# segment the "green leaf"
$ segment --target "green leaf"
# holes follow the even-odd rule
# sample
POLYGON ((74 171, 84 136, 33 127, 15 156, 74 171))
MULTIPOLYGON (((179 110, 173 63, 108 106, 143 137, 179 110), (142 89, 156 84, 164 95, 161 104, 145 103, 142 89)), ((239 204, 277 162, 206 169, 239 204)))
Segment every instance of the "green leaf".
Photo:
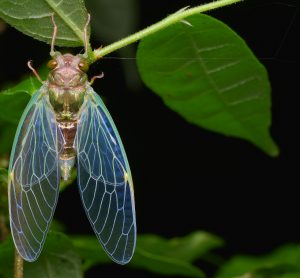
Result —
POLYGON ((145 84, 161 97, 167 106, 177 112, 188 121, 204 128, 227 135, 245 139, 253 143, 271 156, 277 156, 279 151, 269 134, 269 128, 271 124, 271 104, 270 87, 266 70, 239 36, 223 23, 207 15, 199 14, 188 18, 185 22, 175 24, 142 40, 138 48, 137 59, 139 71, 145 84))
POLYGON ((139 236, 138 241, 138 247, 142 247, 142 249, 149 250, 163 256, 185 261, 192 262, 201 257, 213 249, 223 247, 223 240, 216 236, 202 231, 196 231, 184 237, 176 237, 168 240, 160 237, 156 235, 147 235, 139 236))
MULTIPOLYGON (((18 84, 0 92, 0 106, 2 109, 0 115, 0 124, 4 122, 7 123, 18 124, 20 118, 30 98, 42 85, 32 74, 31 74, 26 77, 18 84)), ((45 80, 47 76, 49 71, 46 66, 42 66, 38 71, 42 79, 45 80)))
POLYGON ((58 27, 58 33, 56 41, 56 45, 63 46, 82 46, 84 41, 84 35, 83 31, 87 18, 87 12, 83 0, 33 0, 20 2, 19 0, 0 0, 0 17, 8 23, 20 31, 30 36, 47 43, 51 42, 53 30, 53 24, 51 20, 51 15, 55 13, 55 21, 58 27))
POLYGON ((182 260, 176 259, 169 257, 158 255, 150 251, 147 251, 141 248, 137 248, 135 254, 134 258, 129 265, 137 268, 146 269, 152 272, 165 275, 177 275, 189 277, 205 277, 205 274, 198 268, 189 263, 182 260))
POLYGON ((25 90, 23 91, 19 90, 21 91, 15 91, 11 94, 9 91, 1 93, 0 94, 0 106, 2 110, 0 114, 0 122, 11 123, 9 124, 17 125, 20 118, 22 114, 24 109, 30 98, 30 95, 25 90))
POLYGON ((66 231, 66 227, 64 223, 61 222, 56 219, 53 219, 51 223, 50 230, 52 232, 57 232, 64 233, 66 231))
MULTIPOLYGON (((3 154, 4 158, 0 158, 1 159, 1 163, 8 164, 8 154, 10 153, 13 141, 14 135, 16 131, 17 127, 17 125, 13 124, 6 124, 0 123, 0 153, 1 157, 3 154)), ((7 165, 0 165, 3 166, 7 167, 7 165)))
MULTIPOLYGON (((139 235, 137 241, 137 247, 133 258, 129 265, 132 267, 146 269, 153 272, 166 275, 181 275, 191 277, 203 277, 205 276, 201 270, 190 263, 200 258, 213 249, 222 246, 222 240, 215 236, 204 232, 195 232, 182 238, 175 238, 168 240, 155 235, 139 235)), ((109 263, 111 261, 102 249, 96 238, 88 236, 75 236, 77 237, 72 237, 74 246, 84 261, 84 268, 85 270, 96 264, 103 263, 109 263)))
POLYGON ((300 277, 300 244, 291 244, 284 246, 280 247, 270 254, 263 256, 255 256, 257 257, 241 255, 234 257, 227 262, 221 269, 216 277, 221 278, 243 277, 260 278, 285 278, 300 277))
POLYGON ((14 251, 13 242, 11 238, 10 238, 3 242, 0 242, 0 277, 3 278, 9 278, 13 277, 14 257, 14 251))
MULTIPOLYGON (((81 266, 81 262, 73 247, 71 242, 68 237, 60 233, 49 232, 45 245, 41 255, 37 261, 33 263, 29 263, 25 262, 24 267, 24 278, 54 278, 58 277, 71 278, 78 278, 82 277, 81 266)), ((0 273, 5 277, 12 277, 14 250, 12 239, 9 239, 0 245, 0 273)))
POLYGON ((79 257, 75 251, 71 241, 67 236, 60 233, 51 232, 47 237, 44 249, 40 257, 37 262, 31 263, 26 263, 25 268, 25 277, 50 278, 48 277, 80 278, 82 277, 81 268, 81 261, 79 257))
POLYGON ((76 250, 79 255, 83 260, 83 270, 87 270, 88 269, 92 266, 97 264, 110 263, 111 263, 111 260, 106 254, 103 250, 100 244, 96 238, 95 236, 84 236, 78 235, 80 236, 72 236, 71 238, 74 246, 76 250))
MULTIPOLYGON (((0 105, 1 109, 0 118, 0 155, 7 154, 11 151, 11 147, 13 142, 14 135, 20 118, 30 98, 42 85, 34 76, 31 75, 25 79, 15 86, 1 92, 0 93, 0 105)), ((48 73, 48 69, 44 66, 39 69, 39 73, 42 79, 45 79, 48 73)))
POLYGON ((42 86, 37 84, 37 82, 34 78, 30 77, 20 83, 16 86, 0 93, 0 106, 2 109, 0 115, 0 155, 7 155, 11 150, 12 145, 15 132, 20 118, 30 98, 30 95, 37 90, 37 86, 42 86))

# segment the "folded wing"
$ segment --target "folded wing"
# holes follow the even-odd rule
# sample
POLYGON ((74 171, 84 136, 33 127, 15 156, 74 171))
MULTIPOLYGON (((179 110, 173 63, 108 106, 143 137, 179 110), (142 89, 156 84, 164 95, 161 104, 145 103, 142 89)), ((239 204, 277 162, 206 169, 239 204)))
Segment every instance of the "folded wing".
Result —
POLYGON ((131 174, 124 149, 122 143, 115 126, 108 112, 99 96, 90 87, 85 103, 81 110, 79 119, 77 135, 75 143, 77 152, 78 162, 78 179, 79 189, 84 207, 89 220, 98 239, 109 256, 116 262, 122 264, 129 262, 133 254, 135 248, 136 234, 136 227, 133 188, 131 174))
POLYGON ((55 116, 46 97, 43 94, 44 87, 34 95, 24 112, 18 127, 14 142, 13 149, 11 156, 9 171, 9 197, 10 219, 11 229, 16 248, 22 257, 27 261, 35 261, 39 255, 42 249, 56 205, 59 190, 60 174, 58 164, 58 160, 61 136, 57 127, 55 116))

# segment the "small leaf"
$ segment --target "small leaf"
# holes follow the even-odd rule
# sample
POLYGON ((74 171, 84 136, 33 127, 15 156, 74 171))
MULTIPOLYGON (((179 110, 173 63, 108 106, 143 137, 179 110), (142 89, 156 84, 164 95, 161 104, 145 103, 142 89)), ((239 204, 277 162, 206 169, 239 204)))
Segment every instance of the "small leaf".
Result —
MULTIPOLYGON (((71 242, 68 237, 60 233, 49 232, 45 245, 41 255, 36 262, 30 263, 25 262, 24 267, 24 278, 54 278, 58 277, 71 278, 81 278, 82 276, 80 259, 75 252, 71 242)), ((0 273, 5 277, 12 277, 14 250, 14 246, 11 238, 0 245, 0 273)))
MULTIPOLYGON (((22 114, 24 109, 32 95, 39 90, 42 85, 32 74, 28 75, 26 78, 18 84, 6 90, 0 91, 0 106, 2 109, 0 115, 0 123, 4 122, 9 123, 18 124, 20 118, 22 114)), ((49 70, 43 65, 38 71, 42 79, 45 80, 48 74, 49 70)))
POLYGON ((23 81, 16 86, 0 93, 0 106, 2 110, 0 114, 0 155, 6 155, 10 153, 12 145, 15 132, 20 118, 30 98, 30 95, 37 91, 37 86, 42 86, 37 84, 37 82, 34 78, 30 77, 23 81))
POLYGON ((176 259, 173 258, 155 254, 150 251, 143 250, 142 248, 137 248, 133 259, 129 266, 132 266, 138 268, 146 269, 155 273, 166 275, 177 275, 189 277, 205 277, 205 274, 198 268, 189 263, 182 260, 176 259))
POLYGON ((179 237, 173 238, 169 240, 162 238, 156 235, 147 235, 139 236, 138 246, 146 250, 150 250, 156 254, 176 259, 183 260, 188 262, 192 262, 204 255, 213 249, 223 247, 223 240, 216 236, 208 233, 200 231, 196 231, 184 237, 179 237))
MULTIPOLYGON (((221 239, 213 235, 203 232, 196 232, 181 238, 175 238, 168 240, 155 235, 139 235, 137 239, 137 247, 133 258, 129 265, 132 267, 146 269, 153 272, 166 275, 181 275, 191 277, 203 277, 205 276, 200 269, 190 263, 200 258, 212 249, 222 246, 223 243, 221 239)), ((84 269, 86 270, 95 264, 112 262, 106 255, 95 237, 85 236, 75 236, 77 237, 72 237, 73 243, 78 253, 84 261, 84 269)))
POLYGON ((50 43, 52 38, 53 28, 53 24, 51 20, 51 15, 55 13, 55 21, 58 27, 58 33, 56 41, 56 45, 63 46, 82 46, 84 41, 84 35, 83 31, 87 18, 87 12, 83 0, 28 0, 20 2, 19 0, 0 0, 0 17, 8 23, 20 31, 26 34, 44 42, 50 43))
POLYGON ((190 25, 184 22, 175 24, 142 40, 138 47, 137 60, 140 73, 144 83, 162 98, 166 105, 178 113, 188 121, 204 128, 230 136, 234 136, 248 140, 272 156, 278 155, 278 149, 269 134, 269 128, 271 124, 271 104, 270 87, 266 70, 255 57, 242 39, 227 26, 221 22, 206 15, 200 14, 186 18, 190 25))
POLYGON ((290 245, 283 246, 277 249, 273 252, 267 255, 263 256, 257 256, 255 257, 242 255, 236 256, 231 259, 222 267, 217 276, 219 278, 245 277, 258 278, 268 278, 273 277, 279 278, 300 277, 300 244, 290 245))
MULTIPOLYGON (((10 152, 13 141, 14 135, 17 128, 17 125, 26 106, 31 96, 43 85, 33 76, 31 75, 12 88, 0 92, 0 106, 2 109, 0 115, 0 155, 7 154, 10 152)), ((42 67, 39 69, 39 73, 42 79, 45 79, 48 73, 47 67, 42 67)))

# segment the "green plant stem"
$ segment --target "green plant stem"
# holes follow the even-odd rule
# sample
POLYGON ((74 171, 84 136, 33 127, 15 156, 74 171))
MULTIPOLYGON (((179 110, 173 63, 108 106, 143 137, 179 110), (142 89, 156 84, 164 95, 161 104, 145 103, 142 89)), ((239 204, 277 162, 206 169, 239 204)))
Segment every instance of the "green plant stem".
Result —
POLYGON ((19 254, 17 250, 15 248, 15 254, 14 271, 14 278, 23 278, 23 259, 19 254))
POLYGON ((175 23, 182 21, 186 18, 192 15, 211 10, 221 7, 240 2, 245 0, 220 0, 192 8, 181 9, 181 10, 152 25, 136 33, 118 41, 105 47, 97 49, 93 51, 93 57, 90 58, 91 62, 94 62, 104 56, 112 52, 131 44, 136 42, 141 39, 161 30, 175 23))

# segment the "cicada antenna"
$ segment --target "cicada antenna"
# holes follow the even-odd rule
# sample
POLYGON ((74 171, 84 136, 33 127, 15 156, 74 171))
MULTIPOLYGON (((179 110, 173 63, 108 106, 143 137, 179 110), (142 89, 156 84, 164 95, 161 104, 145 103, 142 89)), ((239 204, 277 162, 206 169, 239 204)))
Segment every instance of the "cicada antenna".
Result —
POLYGON ((88 55, 88 28, 90 21, 91 17, 89 13, 88 14, 88 15, 86 23, 84 29, 84 50, 85 48, 84 56, 87 57, 88 55))
POLYGON ((53 31, 51 45, 50 56, 54 57, 53 56, 55 55, 55 51, 54 49, 57 33, 58 28, 55 22, 54 17, 54 15, 56 14, 52 13, 51 17, 54 29, 53 27, 53 31))
POLYGON ((44 83, 38 73, 36 69, 34 67, 33 69, 32 62, 31 60, 27 62, 27 65, 29 68, 33 73, 38 80, 39 81, 43 84, 44 83))
POLYGON ((100 79, 104 77, 104 73, 102 72, 101 74, 96 76, 92 77, 91 81, 89 82, 91 86, 93 84, 96 79, 100 79))

